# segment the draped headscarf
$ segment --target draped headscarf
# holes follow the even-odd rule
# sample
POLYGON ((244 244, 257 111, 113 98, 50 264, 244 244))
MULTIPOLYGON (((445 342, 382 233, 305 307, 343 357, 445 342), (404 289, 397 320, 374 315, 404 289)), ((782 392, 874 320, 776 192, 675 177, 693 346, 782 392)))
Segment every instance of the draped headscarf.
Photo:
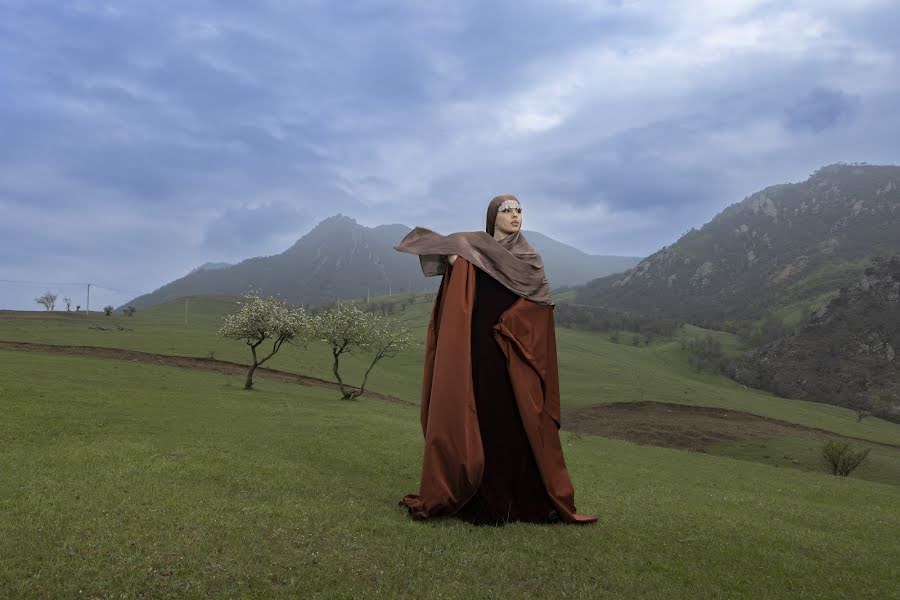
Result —
POLYGON ((516 294, 540 304, 552 304, 549 286, 540 254, 529 244, 520 230, 500 240, 493 239, 495 221, 501 204, 507 200, 517 200, 513 195, 501 195, 492 199, 487 208, 485 231, 461 232, 444 236, 426 228, 416 227, 394 248, 398 251, 418 255, 423 273, 427 276, 443 275, 448 265, 447 255, 456 254, 463 257, 516 294))

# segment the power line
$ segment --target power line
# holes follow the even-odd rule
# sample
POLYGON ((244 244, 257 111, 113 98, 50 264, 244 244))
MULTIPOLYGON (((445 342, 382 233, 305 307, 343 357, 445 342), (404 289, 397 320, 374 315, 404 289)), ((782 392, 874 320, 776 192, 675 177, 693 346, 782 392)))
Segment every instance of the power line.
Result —
POLYGON ((107 286, 100 284, 91 284, 91 286, 114 292, 126 294, 144 294, 145 292, 136 291, 132 290, 124 290, 107 286))
POLYGON ((0 279, 0 282, 4 283, 19 284, 29 284, 45 286, 46 285, 69 286, 80 286, 82 287, 88 285, 86 282, 44 282, 36 281, 16 280, 0 279))
MULTIPOLYGON (((0 282, 0 287, 13 287, 35 289, 45 289, 49 286, 45 285, 28 284, 12 283, 6 283, 0 282)), ((73 285, 72 287, 85 287, 82 285, 73 285)))
POLYGON ((0 279, 0 284, 6 284, 12 286, 19 286, 23 287, 34 286, 42 287, 47 286, 59 286, 82 287, 89 285, 95 288, 101 288, 108 291, 125 294, 143 294, 144 292, 129 290, 124 290, 100 284, 81 282, 46 282, 22 280, 18 280, 0 279))

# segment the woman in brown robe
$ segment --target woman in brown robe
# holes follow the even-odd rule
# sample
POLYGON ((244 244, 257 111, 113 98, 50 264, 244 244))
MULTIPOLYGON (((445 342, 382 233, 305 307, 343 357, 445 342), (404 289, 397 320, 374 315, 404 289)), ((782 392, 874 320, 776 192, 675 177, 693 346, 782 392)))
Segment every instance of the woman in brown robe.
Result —
POLYGON ((559 395, 555 340, 549 288, 541 259, 521 234, 522 206, 514 196, 497 196, 488 207, 485 232, 468 232, 445 236, 417 227, 396 248, 401 251, 419 254, 425 275, 444 274, 432 312, 427 337, 421 415, 425 444, 420 493, 401 499, 413 517, 423 519, 451 514, 475 524, 501 524, 512 521, 539 523, 558 522, 584 523, 596 521, 596 516, 575 513, 574 491, 564 462, 559 437, 559 395))

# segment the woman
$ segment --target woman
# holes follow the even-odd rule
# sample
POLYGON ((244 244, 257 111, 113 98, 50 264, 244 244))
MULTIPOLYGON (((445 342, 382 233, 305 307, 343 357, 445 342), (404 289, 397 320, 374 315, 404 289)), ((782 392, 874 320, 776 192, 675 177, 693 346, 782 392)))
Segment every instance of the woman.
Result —
POLYGON ((513 195, 496 196, 488 206, 485 231, 443 235, 416 227, 395 249, 419 255, 425 275, 444 275, 431 314, 426 342, 421 418, 425 442, 420 492, 400 500, 416 519, 453 515, 476 524, 501 524, 509 521, 586 523, 596 521, 596 516, 576 514, 574 492, 565 464, 558 433, 560 414, 558 378, 552 304, 541 258, 521 234, 522 206, 513 195))

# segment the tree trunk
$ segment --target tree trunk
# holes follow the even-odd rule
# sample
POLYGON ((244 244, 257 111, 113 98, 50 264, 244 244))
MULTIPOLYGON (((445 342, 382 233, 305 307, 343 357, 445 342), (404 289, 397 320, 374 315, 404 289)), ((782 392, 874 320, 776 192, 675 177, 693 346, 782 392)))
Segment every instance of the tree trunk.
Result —
POLYGON ((255 371, 260 364, 257 358, 256 345, 250 345, 253 358, 253 363, 249 370, 245 384, 245 389, 248 390, 252 389, 253 383, 252 378, 255 371))
POLYGON ((363 394, 367 381, 369 374, 374 367, 377 362, 382 358, 381 353, 377 354, 367 370, 364 375, 362 383, 358 391, 352 394, 352 399, 356 399, 363 394))
POLYGON ((347 400, 352 398, 353 391, 352 388, 348 389, 345 385, 339 373, 339 360, 340 352, 333 352, 334 361, 333 362, 333 373, 335 377, 342 395, 342 400, 347 400))
POLYGON ((255 363, 249 370, 245 384, 245 389, 252 389, 253 383, 252 378, 257 366, 255 363))

